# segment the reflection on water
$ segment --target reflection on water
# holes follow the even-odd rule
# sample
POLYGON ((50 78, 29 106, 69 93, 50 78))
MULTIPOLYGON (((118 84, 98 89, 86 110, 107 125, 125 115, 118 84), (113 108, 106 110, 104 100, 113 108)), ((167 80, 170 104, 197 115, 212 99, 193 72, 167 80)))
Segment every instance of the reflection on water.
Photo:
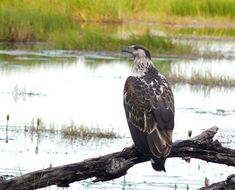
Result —
POLYGON ((178 61, 177 63, 173 64, 172 65, 171 69, 176 75, 180 76, 191 77, 192 75, 199 74, 202 76, 206 76, 209 78, 212 76, 220 78, 224 78, 235 79, 235 67, 234 60, 221 59, 219 60, 213 60, 200 59, 196 60, 178 61))
POLYGON ((27 97, 38 96, 46 96, 44 95, 39 93, 31 92, 26 89, 26 87, 24 87, 21 89, 18 85, 17 83, 12 92, 12 94, 13 98, 16 103, 22 99, 24 101, 25 101, 27 97))
MULTIPOLYGON (((82 55, 75 52, 56 51, 42 52, 14 51, 1 51, 0 70, 0 103, 1 107, 0 116, 0 152, 2 160, 0 164, 0 175, 20 175, 29 171, 80 161, 84 159, 117 151, 132 144, 127 126, 122 103, 122 96, 125 79, 129 74, 131 65, 127 60, 114 57, 106 57, 99 55, 82 55), (98 127, 102 129, 111 129, 122 137, 117 139, 77 139, 73 141, 63 138, 60 134, 47 132, 41 133, 31 133, 24 128, 38 118, 41 118, 44 125, 48 129, 52 126, 59 130, 63 126, 72 122, 78 125, 84 125, 90 127, 98 127), (6 117, 9 113, 8 143, 6 143, 6 117), (27 64, 31 60, 35 64, 27 64)), ((174 139, 187 139, 188 130, 192 130, 192 136, 197 135, 203 130, 215 125, 220 126, 220 131, 217 137, 227 146, 235 148, 234 135, 235 135, 234 124, 235 108, 233 103, 235 88, 214 88, 198 86, 182 85, 177 84, 172 87, 175 95, 176 109, 176 125, 174 133, 174 139)), ((167 173, 157 173, 153 171, 149 163, 140 164, 130 169, 126 176, 109 182, 92 184, 90 180, 72 184, 70 189, 160 189, 173 190, 176 184, 177 189, 186 189, 187 183, 190 189, 195 189, 203 186, 205 177, 209 177, 210 183, 225 179, 227 175, 233 173, 233 168, 208 163, 198 160, 191 160, 191 163, 186 163, 180 159, 168 159, 166 165, 167 173)), ((178 72, 182 66, 183 73, 187 76, 192 67, 199 69, 203 65, 217 74, 224 74, 234 77, 234 69, 229 70, 222 66, 233 67, 233 63, 224 59, 222 63, 215 60, 208 61, 198 60, 190 62, 175 60, 156 60, 156 66, 163 72, 169 71, 178 72)))

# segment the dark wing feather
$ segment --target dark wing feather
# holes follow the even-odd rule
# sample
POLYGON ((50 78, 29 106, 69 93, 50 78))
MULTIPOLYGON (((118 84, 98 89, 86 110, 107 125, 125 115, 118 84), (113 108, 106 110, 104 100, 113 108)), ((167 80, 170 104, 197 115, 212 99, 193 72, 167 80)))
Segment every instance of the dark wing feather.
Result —
POLYGON ((174 102, 173 95, 167 82, 162 76, 157 76, 160 78, 134 77, 131 76, 127 78, 124 89, 124 106, 128 123, 134 143, 141 152, 150 154, 156 157, 160 157, 168 155, 170 152, 172 144, 172 131, 174 127, 174 102))

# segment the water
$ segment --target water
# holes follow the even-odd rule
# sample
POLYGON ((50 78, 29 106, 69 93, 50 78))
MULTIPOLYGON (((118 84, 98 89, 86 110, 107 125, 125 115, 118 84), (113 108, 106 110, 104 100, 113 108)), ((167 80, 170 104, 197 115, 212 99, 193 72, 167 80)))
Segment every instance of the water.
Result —
MULTIPOLYGON (((1 50, 0 55, 0 103, 1 107, 0 116, 0 175, 16 176, 38 169, 81 161, 85 159, 121 150, 132 143, 126 122, 122 102, 122 97, 124 82, 130 71, 130 60, 106 55, 71 51, 37 51, 1 50), (82 125, 92 128, 97 127, 105 130, 109 129, 118 134, 121 138, 113 139, 78 139, 74 140, 63 138, 60 133, 43 132, 39 134, 25 130, 25 126, 29 126, 36 122, 37 118, 41 119, 44 127, 59 130, 72 122, 78 126, 82 125), (10 115, 8 137, 8 143, 6 143, 6 114, 10 115)), ((220 127, 217 137, 227 147, 235 148, 235 142, 234 138, 235 108, 234 100, 235 88, 192 86, 185 84, 175 84, 172 88, 174 92, 176 105, 176 112, 174 136, 174 140, 187 138, 188 130, 192 130, 194 136, 206 129, 215 125, 220 127)), ((149 163, 139 164, 130 169, 125 177, 102 183, 92 183, 90 179, 82 182, 73 183, 69 189, 128 189, 132 190, 143 189, 156 189, 173 190, 177 184, 177 189, 186 189, 187 183, 190 189, 196 189, 203 186, 205 177, 209 178, 210 183, 223 180, 230 174, 234 173, 234 168, 225 166, 207 163, 193 158, 189 164, 178 158, 167 159, 166 168, 168 173, 157 173, 153 171, 149 163)), ((234 62, 226 59, 215 60, 211 59, 184 60, 179 59, 171 60, 155 59, 156 65, 161 67, 160 61, 168 64, 172 73, 180 72, 189 77, 192 68, 202 72, 209 70, 216 76, 224 76, 235 77, 234 62)), ((57 189, 53 186, 46 189, 57 189)))

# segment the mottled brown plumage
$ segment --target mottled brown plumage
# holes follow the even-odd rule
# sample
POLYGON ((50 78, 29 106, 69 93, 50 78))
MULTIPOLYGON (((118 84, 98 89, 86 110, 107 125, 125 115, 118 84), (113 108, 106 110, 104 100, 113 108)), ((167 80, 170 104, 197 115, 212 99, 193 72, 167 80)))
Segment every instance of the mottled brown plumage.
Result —
POLYGON ((135 145, 139 151, 151 158, 153 168, 158 171, 165 171, 164 162, 165 164, 165 157, 170 153, 172 145, 172 133, 174 126, 174 100, 172 91, 165 77, 156 70, 151 60, 151 56, 148 50, 147 50, 141 46, 132 45, 122 51, 132 54, 134 57, 134 64, 132 68, 132 75, 127 78, 124 88, 124 107, 129 128, 135 145))

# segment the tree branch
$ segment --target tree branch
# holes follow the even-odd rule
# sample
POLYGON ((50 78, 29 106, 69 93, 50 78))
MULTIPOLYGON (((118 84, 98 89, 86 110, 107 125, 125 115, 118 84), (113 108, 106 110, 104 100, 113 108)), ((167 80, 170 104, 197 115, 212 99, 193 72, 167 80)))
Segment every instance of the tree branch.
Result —
POLYGON ((234 190, 235 188, 235 174, 228 176, 226 180, 224 181, 220 181, 222 182, 215 183, 207 187, 203 187, 198 190, 234 190))
MULTIPOLYGON (((118 178, 126 174, 127 170, 136 164, 147 161, 150 159, 143 155, 133 147, 126 148, 122 151, 95 158, 85 160, 81 162, 56 167, 52 167, 45 169, 36 171, 17 177, 7 180, 0 181, 0 190, 11 190, 20 189, 29 190, 46 187, 52 185, 56 185, 59 187, 68 187, 70 183, 95 177, 94 182, 111 180, 112 179, 118 178)), ((167 157, 181 157, 185 159, 194 158, 201 159, 210 162, 225 164, 231 166, 235 166, 235 150, 223 147, 218 140, 213 140, 214 135, 218 132, 218 127, 212 127, 194 138, 186 140, 178 141, 173 144, 172 153, 167 157)))

